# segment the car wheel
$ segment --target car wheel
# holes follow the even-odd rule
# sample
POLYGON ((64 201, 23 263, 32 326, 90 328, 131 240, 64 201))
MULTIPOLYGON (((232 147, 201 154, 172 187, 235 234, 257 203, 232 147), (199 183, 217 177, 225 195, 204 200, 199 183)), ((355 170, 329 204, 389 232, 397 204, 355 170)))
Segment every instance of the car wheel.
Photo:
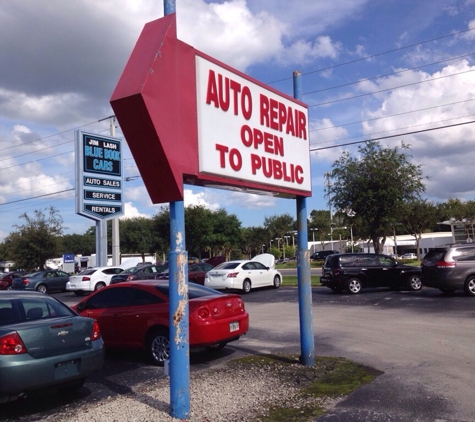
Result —
POLYGON ((347 288, 348 293, 352 294, 356 294, 360 293, 361 289, 362 289, 362 285, 360 280, 356 278, 352 278, 348 280, 347 283, 346 290, 347 288))
POLYGON ((6 290, 12 290, 12 285, 8 285, 10 286, 7 286, 6 290))
POLYGON ((47 286, 44 284, 39 284, 36 288, 37 291, 44 294, 47 293, 47 286))
POLYGON ((449 288, 439 288, 440 291, 445 294, 451 294, 455 292, 455 289, 449 288))
POLYGON ((164 329, 160 329, 152 332, 148 337, 147 345, 148 353, 150 357, 153 364, 157 366, 163 366, 165 361, 170 358, 170 346, 168 330, 164 329))
POLYGON ((242 288, 243 292, 244 293, 246 294, 250 292, 251 290, 251 284, 250 280, 246 279, 247 280, 244 280, 242 288))
POLYGON ((417 291, 422 289, 422 283, 421 278, 417 275, 413 275, 408 278, 408 286, 409 290, 413 291, 417 291))
POLYGON ((466 280, 464 288, 466 294, 470 296, 475 296, 475 277, 470 277, 466 280))
POLYGON ((75 295, 78 296, 82 296, 84 295, 84 291, 80 290, 76 291, 74 291, 75 295))
POLYGON ((95 286, 94 290, 96 291, 106 286, 107 285, 103 282, 98 282, 95 286))
POLYGON ((277 275, 275 275, 273 283, 273 287, 275 288, 279 288, 281 284, 281 280, 279 276, 277 275))

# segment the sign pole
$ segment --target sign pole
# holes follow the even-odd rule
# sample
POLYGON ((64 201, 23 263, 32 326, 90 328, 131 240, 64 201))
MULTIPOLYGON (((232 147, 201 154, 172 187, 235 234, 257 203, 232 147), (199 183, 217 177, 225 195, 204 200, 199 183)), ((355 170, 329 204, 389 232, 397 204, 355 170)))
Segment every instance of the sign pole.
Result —
MULTIPOLYGON (((185 232, 184 201, 172 201, 170 205, 170 242, 169 265, 169 316, 170 360, 169 370, 170 374, 170 415, 181 420, 188 420, 190 413, 190 372, 189 349, 189 317, 188 294, 188 260, 185 244, 185 232)), ((164 0, 164 15, 175 13, 175 0, 164 0)))
MULTIPOLYGON (((306 197, 299 196, 296 198, 297 212, 298 238, 297 265, 299 307, 300 327, 301 351, 300 362, 306 366, 313 366, 315 362, 315 353, 313 328, 312 305, 311 277, 310 266, 310 254, 308 248, 308 238, 307 215, 306 197)), ((295 71, 293 77, 294 97, 300 101, 302 97, 301 82, 301 72, 295 71)))

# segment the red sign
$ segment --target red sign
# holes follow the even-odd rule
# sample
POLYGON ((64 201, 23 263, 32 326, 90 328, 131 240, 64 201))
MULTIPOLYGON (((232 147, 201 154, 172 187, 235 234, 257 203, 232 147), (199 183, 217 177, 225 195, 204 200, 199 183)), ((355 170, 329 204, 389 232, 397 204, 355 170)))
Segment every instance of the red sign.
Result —
POLYGON ((183 184, 218 187, 292 198, 311 195, 311 186, 308 113, 304 104, 263 84, 185 44, 176 38, 175 13, 145 25, 111 99, 111 103, 136 162, 153 203, 183 200, 183 184))

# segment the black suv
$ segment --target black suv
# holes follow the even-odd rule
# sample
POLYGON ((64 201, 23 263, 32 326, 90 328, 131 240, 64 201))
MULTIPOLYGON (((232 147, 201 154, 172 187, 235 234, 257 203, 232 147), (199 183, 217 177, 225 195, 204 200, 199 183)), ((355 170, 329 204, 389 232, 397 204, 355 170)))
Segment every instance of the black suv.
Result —
POLYGON ((338 251, 330 250, 322 250, 324 251, 319 251, 312 254, 310 257, 311 260, 323 260, 328 256, 330 255, 339 253, 338 251))
POLYGON ((475 296, 475 243, 457 243, 430 249, 421 262, 422 270, 422 281, 425 286, 437 288, 446 293, 452 293, 458 290, 463 290, 469 296, 475 296))
POLYGON ((395 289, 405 289, 415 291, 422 289, 421 274, 421 267, 400 264, 394 259, 386 255, 365 253, 346 253, 329 255, 326 259, 322 271, 321 284, 330 288, 336 292, 340 292, 344 290, 351 294, 356 294, 360 292, 362 288, 369 287, 387 287, 395 289))

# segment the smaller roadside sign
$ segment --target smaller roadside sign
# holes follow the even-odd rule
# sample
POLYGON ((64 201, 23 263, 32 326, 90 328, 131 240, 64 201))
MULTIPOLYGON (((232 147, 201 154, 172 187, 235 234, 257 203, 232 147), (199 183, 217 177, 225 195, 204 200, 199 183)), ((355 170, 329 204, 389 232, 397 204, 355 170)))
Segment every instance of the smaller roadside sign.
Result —
POLYGON ((124 208, 122 190, 123 185, 122 166, 121 140, 116 138, 101 136, 76 130, 76 213, 95 220, 102 220, 115 218, 123 215, 124 208))

